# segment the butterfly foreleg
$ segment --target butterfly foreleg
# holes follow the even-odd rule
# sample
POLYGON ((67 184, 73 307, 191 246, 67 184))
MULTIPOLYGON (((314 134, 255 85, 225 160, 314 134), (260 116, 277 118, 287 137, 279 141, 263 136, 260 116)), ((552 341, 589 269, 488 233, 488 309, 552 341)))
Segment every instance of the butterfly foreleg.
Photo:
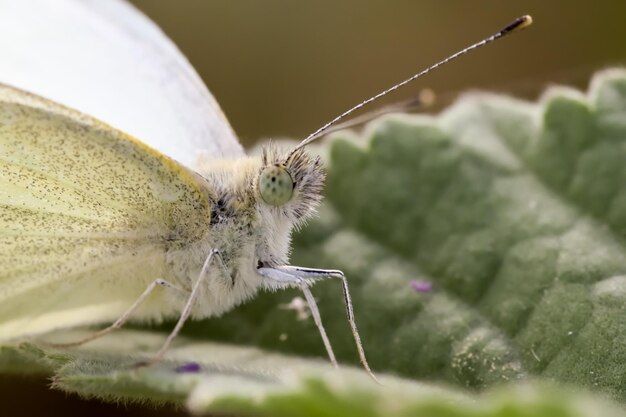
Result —
POLYGON ((136 310, 150 295, 156 287, 161 287, 184 293, 188 293, 188 292, 163 279, 158 278, 148 285, 148 286, 135 302, 113 323, 109 326, 89 336, 74 342, 62 343, 51 343, 52 346, 57 347, 69 347, 78 346, 101 337, 115 330, 120 328, 129 320, 131 316, 136 310))
POLYGON ((347 280, 342 271, 309 268, 285 265, 273 268, 265 267, 258 268, 257 271, 263 276, 278 283, 287 284, 295 284, 301 289, 306 299, 317 327, 319 331, 331 362, 334 366, 338 366, 331 346, 324 327, 322 323, 320 313, 314 298, 310 292, 309 285, 317 281, 328 278, 336 278, 342 280, 342 285, 345 305, 348 319, 362 365, 371 377, 377 382, 379 382, 371 370, 365 355, 361 340, 355 320, 352 303, 347 280))
POLYGON ((302 277, 295 275, 283 267, 271 268, 262 267, 256 270, 263 276, 280 284, 288 284, 297 285, 303 293, 306 299, 315 323, 321 336, 329 358, 334 367, 338 367, 335 355, 322 322, 320 313, 314 298, 311 293, 306 280, 302 277))

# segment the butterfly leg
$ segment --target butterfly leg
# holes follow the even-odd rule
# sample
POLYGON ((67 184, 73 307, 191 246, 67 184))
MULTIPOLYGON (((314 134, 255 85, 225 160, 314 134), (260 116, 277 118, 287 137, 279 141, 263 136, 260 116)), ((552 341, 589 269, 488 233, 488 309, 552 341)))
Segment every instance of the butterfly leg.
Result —
POLYGON ((148 286, 135 302, 111 325, 87 337, 77 341, 66 343, 52 343, 51 346, 56 347, 69 347, 78 346, 101 337, 113 331, 122 327, 126 323, 133 313, 149 296, 156 287, 161 287, 185 293, 188 292, 163 279, 159 278, 150 283, 148 286))
POLYGON ((334 366, 338 366, 335 356, 323 325, 321 319, 317 305, 309 289, 309 285, 320 280, 327 278, 336 278, 342 281, 344 299, 348 319, 358 352, 360 360, 367 373, 377 382, 379 382, 371 370, 366 357, 356 323, 354 315, 352 303, 347 280, 342 272, 338 270, 329 270, 299 267, 297 266, 281 266, 273 268, 261 267, 256 270, 263 276, 279 283, 288 284, 295 284, 301 289, 310 307, 313 318, 322 338, 331 362, 334 366))
POLYGON ((167 338, 158 352, 153 357, 146 361, 141 362, 136 366, 148 366, 158 362, 161 360, 172 342, 178 334, 191 313, 202 283, 203 284, 208 276, 207 272, 212 262, 215 258, 219 259, 221 265, 229 277, 230 275, 228 269, 218 249, 212 249, 206 259, 184 307, 182 312, 174 328, 167 338))

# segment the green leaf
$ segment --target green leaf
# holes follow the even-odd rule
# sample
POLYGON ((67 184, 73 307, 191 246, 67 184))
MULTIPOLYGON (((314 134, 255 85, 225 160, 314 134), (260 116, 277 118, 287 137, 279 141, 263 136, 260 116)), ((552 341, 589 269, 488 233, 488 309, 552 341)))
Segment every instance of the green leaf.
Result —
MULTIPOLYGON (((379 385, 370 380, 363 371, 351 369, 333 369, 324 361, 304 359, 265 352, 254 348, 179 339, 168 355, 168 359, 149 368, 133 368, 135 364, 160 346, 162 335, 139 331, 123 330, 81 348, 61 351, 25 343, 3 347, 3 357, 10 356, 19 363, 58 368, 52 384, 55 388, 109 401, 149 401, 156 404, 168 402, 184 402, 190 411, 197 413, 243 414, 310 417, 337 416, 379 416, 484 417, 539 416, 553 417, 594 416, 610 417, 621 415, 621 411, 608 403, 541 383, 508 386, 475 398, 460 392, 392 377, 382 377, 383 385, 379 385), (179 367, 190 360, 202 366, 198 372, 180 372, 179 367)), ((90 333, 74 331, 55 336, 74 340, 90 333)))
MULTIPOLYGON (((501 379, 533 374, 600 390, 626 401, 626 201, 626 75, 620 71, 610 71, 595 77, 588 98, 573 90, 555 89, 547 93, 539 107, 507 98, 482 95, 463 99, 437 119, 391 117, 371 127, 369 144, 364 148, 347 141, 336 142, 332 149, 333 170, 329 179, 329 198, 344 221, 353 229, 391 251, 427 275, 436 287, 423 311, 383 325, 395 329, 391 339, 401 339, 401 350, 414 346, 420 353, 434 349, 443 354, 441 370, 433 374, 459 384, 479 387, 501 379), (449 327, 442 321, 429 327, 418 324, 437 307, 437 297, 453 300, 468 318, 465 327, 449 327), (448 333, 447 343, 439 348, 432 343, 448 333)), ((418 353, 385 368, 416 377, 433 376, 432 363, 414 366, 418 353)), ((351 276, 363 273, 345 261, 331 260, 351 276)), ((396 296, 380 290, 384 305, 394 307, 396 296)), ((368 303, 366 295, 356 305, 368 303)), ((367 286, 375 279, 371 274, 367 286)))
MULTIPOLYGON (((549 90, 538 105, 484 93, 466 96, 438 117, 394 115, 372 123, 363 135, 338 133, 330 147, 327 201, 319 220, 295 237, 294 264, 342 269, 350 280, 357 318, 373 369, 422 380, 440 381, 479 390, 500 382, 538 376, 595 390, 626 402, 626 72, 612 69, 596 76, 587 95, 563 87, 549 90), (431 281, 434 291, 424 294, 411 289, 411 280, 431 281)), ((280 351, 323 356, 323 348, 311 321, 298 321, 295 313, 276 307, 289 302, 296 293, 271 295, 193 331, 280 351)), ((341 361, 356 364, 356 352, 345 320, 339 284, 325 281, 314 288, 330 338, 341 361)))
MULTIPOLYGON (((312 319, 302 319, 287 306, 298 291, 265 294, 221 318, 188 324, 167 361, 152 368, 132 370, 131 366, 141 356, 155 351, 164 335, 158 333, 120 332, 76 350, 55 350, 35 345, 5 346, 0 352, 0 368, 6 372, 55 374, 55 387, 111 400, 165 401, 184 402, 194 411, 300 416, 353 415, 513 416, 609 415, 609 405, 576 393, 580 388, 626 403, 626 117, 626 71, 606 71, 595 77, 587 95, 565 88, 551 89, 537 105, 487 93, 466 96, 438 117, 395 115, 372 122, 363 134, 337 133, 330 145, 319 149, 328 159, 327 199, 319 218, 294 237, 294 264, 344 270, 350 282, 356 316, 370 364, 378 374, 396 374, 398 378, 385 377, 385 387, 376 386, 360 371, 326 369, 323 346, 312 319), (201 374, 175 373, 176 366, 188 361, 204 364, 201 374), (545 380, 576 388, 573 392, 547 384, 545 380), (425 290, 416 291, 413 281, 423 281, 425 290)), ((359 365, 345 314, 339 282, 327 281, 313 287, 327 330, 340 362, 359 365)))
MULTIPOLYGON (((441 365, 446 379, 463 385, 480 386, 509 377, 535 374, 604 391, 626 401, 626 232, 626 75, 615 70, 596 77, 588 97, 567 89, 550 90, 539 107, 502 97, 478 96, 464 99, 437 119, 391 117, 371 127, 369 145, 364 148, 347 141, 336 142, 332 150, 333 169, 329 181, 329 198, 348 225, 428 275, 436 287, 423 311, 383 325, 395 328, 391 339, 401 339, 402 350, 414 345, 419 352, 437 348, 432 343, 448 332, 441 365), (468 318, 466 326, 450 328, 442 321, 429 327, 418 324, 437 307, 437 297, 453 300, 468 318)), ((414 366, 417 352, 387 368, 414 377, 433 376, 432 363, 414 366)), ((394 307, 396 296, 380 290, 384 305, 394 307)), ((351 276, 363 273, 348 263, 338 263, 351 276)), ((365 295, 357 305, 368 303, 365 295)), ((375 279, 371 274, 367 286, 375 279)))

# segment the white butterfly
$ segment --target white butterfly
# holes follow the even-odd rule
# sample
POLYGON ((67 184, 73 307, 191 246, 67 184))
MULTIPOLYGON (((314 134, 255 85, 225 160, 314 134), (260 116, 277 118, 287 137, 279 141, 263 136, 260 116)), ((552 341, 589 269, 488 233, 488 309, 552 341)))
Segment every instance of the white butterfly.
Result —
POLYGON ((363 365, 369 370, 355 324, 346 280, 341 272, 288 266, 291 230, 312 215, 321 198, 324 173, 317 158, 308 156, 300 147, 285 153, 267 145, 262 157, 247 157, 213 97, 185 58, 159 28, 124 1, 32 0, 0 2, 0 80, 55 101, 53 102, 12 87, 0 87, 0 319, 0 340, 13 339, 78 325, 114 323, 91 337, 68 345, 84 343, 123 325, 129 319, 180 317, 176 327, 152 361, 159 360, 188 317, 202 318, 218 315, 254 296, 259 289, 274 289, 295 286, 303 290, 332 362, 337 363, 308 286, 316 280, 331 277, 342 279, 349 317, 363 365), (164 154, 154 151, 133 138, 95 120, 91 116, 124 130, 164 154), (81 111, 69 110, 56 102, 81 111))
POLYGON ((347 282, 342 272, 291 266, 288 262, 291 231, 310 217, 321 200, 324 172, 318 158, 308 155, 303 148, 339 120, 367 104, 468 51, 529 25, 530 16, 521 17, 498 33, 455 54, 342 113, 286 153, 267 145, 260 157, 247 157, 220 109, 191 66, 169 39, 143 15, 122 0, 0 0, 0 81, 48 98, 44 99, 14 87, 0 86, 0 321, 0 342, 73 326, 114 322, 93 336, 67 345, 82 344, 122 326, 127 320, 178 317, 177 325, 150 363, 160 360, 188 317, 200 318, 216 316, 253 297, 259 289, 300 288, 304 293, 332 364, 337 364, 308 285, 326 277, 341 279, 348 317, 361 362, 373 378, 356 327, 347 282), (97 118, 142 139, 143 143, 101 122, 97 118))

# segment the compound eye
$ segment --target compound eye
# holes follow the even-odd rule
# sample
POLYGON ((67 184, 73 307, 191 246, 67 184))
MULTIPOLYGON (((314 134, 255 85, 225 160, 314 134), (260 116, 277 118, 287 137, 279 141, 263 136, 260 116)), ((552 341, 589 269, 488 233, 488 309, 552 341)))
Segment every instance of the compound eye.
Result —
POLYGON ((267 166, 261 171, 258 184, 261 196, 265 203, 272 206, 280 206, 290 201, 293 193, 294 185, 292 177, 284 167, 280 166, 267 166))

